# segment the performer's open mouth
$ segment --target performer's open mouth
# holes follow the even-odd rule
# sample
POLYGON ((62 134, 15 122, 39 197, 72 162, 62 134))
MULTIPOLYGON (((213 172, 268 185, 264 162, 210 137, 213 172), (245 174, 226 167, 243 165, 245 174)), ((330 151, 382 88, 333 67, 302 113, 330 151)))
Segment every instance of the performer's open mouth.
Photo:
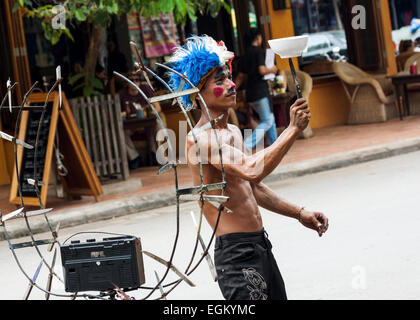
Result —
POLYGON ((229 90, 228 91, 226 96, 229 97, 236 96, 236 90, 233 88, 229 90))

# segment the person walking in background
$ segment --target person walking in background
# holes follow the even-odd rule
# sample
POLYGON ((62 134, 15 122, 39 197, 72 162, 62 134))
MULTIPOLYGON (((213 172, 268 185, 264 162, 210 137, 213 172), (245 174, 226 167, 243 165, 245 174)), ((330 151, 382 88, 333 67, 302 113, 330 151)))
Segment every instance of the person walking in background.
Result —
POLYGON ((404 39, 406 40, 401 40, 398 47, 398 54, 396 58, 398 71, 403 71, 405 63, 409 57, 413 55, 415 53, 414 48, 415 50, 415 43, 410 39, 404 39))
MULTIPOLYGON (((147 109, 148 107, 147 102, 142 95, 138 92, 136 88, 131 85, 127 85, 126 87, 118 92, 120 98, 121 108, 121 112, 125 115, 125 119, 153 117, 155 116, 153 112, 147 109)), ((134 130, 124 130, 128 157, 129 159, 129 165, 130 169, 136 169, 142 166, 141 158, 131 138, 134 133, 134 130)), ((128 72, 128 78, 136 84, 145 94, 149 98, 154 96, 152 89, 147 85, 141 84, 141 76, 135 71, 128 72)), ((164 114, 161 109, 159 102, 155 102, 153 105, 161 118, 166 128, 166 119, 164 114)), ((153 153, 156 154, 158 146, 155 139, 150 139, 152 140, 147 142, 150 144, 153 153)), ((162 128, 158 120, 157 125, 151 137, 156 137, 157 131, 162 128)), ((155 160, 155 155, 151 158, 155 160)))
POLYGON ((277 73, 278 69, 275 65, 268 69, 265 64, 265 52, 262 46, 263 37, 260 31, 256 28, 251 28, 246 33, 244 38, 246 47, 246 52, 239 66, 239 72, 235 80, 238 89, 247 77, 246 92, 246 101, 259 116, 260 122, 251 135, 245 138, 244 143, 246 150, 251 152, 262 138, 263 140, 265 136, 261 134, 261 129, 267 136, 267 142, 270 146, 277 138, 275 119, 270 106, 270 95, 267 81, 263 79, 265 75, 272 73, 277 73))

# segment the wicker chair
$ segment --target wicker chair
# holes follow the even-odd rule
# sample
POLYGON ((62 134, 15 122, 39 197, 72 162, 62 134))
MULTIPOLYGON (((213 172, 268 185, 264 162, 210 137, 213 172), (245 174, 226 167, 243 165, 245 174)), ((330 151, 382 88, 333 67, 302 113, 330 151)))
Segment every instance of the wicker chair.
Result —
POLYGON ((357 67, 347 62, 333 62, 333 69, 342 82, 345 91, 350 101, 350 109, 347 124, 354 124, 382 122, 398 116, 398 106, 396 97, 391 80, 387 79, 385 75, 371 75, 363 71, 357 67))
MULTIPOLYGON (((309 96, 312 90, 313 85, 313 81, 311 77, 308 73, 298 70, 296 70, 297 79, 301 87, 302 93, 302 97, 309 101, 309 96)), ((290 69, 285 71, 286 75, 286 78, 287 84, 289 91, 295 94, 296 94, 296 89, 290 69)), ((313 136, 313 132, 310 126, 308 125, 306 129, 302 132, 302 137, 305 138, 309 138, 313 136)))
MULTIPOLYGON (((420 82, 419 84, 415 83, 416 84, 408 84, 407 86, 408 96, 410 111, 410 115, 416 115, 420 114, 420 82)), ((404 69, 405 73, 410 71, 410 67, 416 60, 417 64, 417 68, 420 69, 420 51, 419 53, 415 53, 407 59, 404 65, 404 69)))
POLYGON ((412 56, 416 54, 415 52, 404 52, 400 54, 399 53, 396 57, 396 60, 398 72, 403 71, 405 67, 407 60, 412 60, 412 56))

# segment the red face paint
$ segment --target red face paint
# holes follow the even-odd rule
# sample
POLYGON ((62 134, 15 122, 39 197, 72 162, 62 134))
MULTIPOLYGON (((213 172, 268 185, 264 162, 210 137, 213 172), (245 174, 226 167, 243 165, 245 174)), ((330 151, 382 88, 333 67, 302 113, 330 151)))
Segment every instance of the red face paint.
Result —
POLYGON ((215 87, 213 90, 214 95, 217 97, 218 97, 222 96, 224 89, 220 87, 215 87))

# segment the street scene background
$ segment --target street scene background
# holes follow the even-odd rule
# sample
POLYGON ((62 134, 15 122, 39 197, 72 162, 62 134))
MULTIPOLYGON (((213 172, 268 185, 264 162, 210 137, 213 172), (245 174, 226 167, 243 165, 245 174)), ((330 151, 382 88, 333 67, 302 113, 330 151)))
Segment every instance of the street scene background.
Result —
MULTIPOLYGON (((265 228, 273 245, 273 251, 285 282, 289 299, 327 300, 332 299, 418 299, 420 282, 418 271, 420 260, 418 252, 420 219, 418 207, 417 187, 420 176, 418 168, 420 152, 412 153, 291 179, 269 183, 270 187, 281 196, 295 203, 303 203, 308 209, 321 211, 329 217, 329 231, 320 238, 317 233, 302 226, 295 220, 261 210, 265 228)), ((64 229, 60 233, 59 242, 79 232, 87 232, 71 239, 101 239, 106 236, 92 232, 108 232, 135 235, 141 238, 143 249, 168 259, 175 232, 175 205, 126 216, 64 229)), ((217 284, 213 282, 207 264, 204 260, 190 278, 197 287, 190 287, 183 282, 166 299, 196 300, 206 300, 223 299, 217 284)), ((0 245, 0 261, 3 271, 0 276, 1 288, 0 299, 21 299, 28 283, 17 267, 5 240, 0 245)), ((173 262, 182 272, 188 262, 193 248, 195 231, 190 215, 192 209, 197 215, 198 205, 193 202, 181 204, 181 215, 179 244, 173 262)), ((39 257, 33 248, 19 250, 18 254, 26 271, 32 276, 39 262, 39 257)), ((143 256, 146 273, 146 286, 156 285, 155 269, 161 277, 165 268, 143 256)), ((36 283, 45 288, 48 271, 44 266, 36 283)), ((64 293, 63 285, 55 278, 52 287, 54 292, 64 293)), ((203 220, 203 236, 206 244, 212 232, 203 220)), ((44 299, 44 293, 35 288, 29 299, 44 299)), ((127 293, 138 299, 146 296, 147 289, 127 293)), ((60 255, 55 270, 61 277, 60 255)), ((165 283, 177 278, 171 271, 165 283)), ((49 238, 49 233, 37 235, 36 239, 49 238)), ((50 263, 53 255, 42 249, 50 263)), ((20 242, 28 239, 16 239, 12 242, 20 242)), ((156 292, 151 298, 161 296, 156 292)), ((64 299, 52 296, 51 299, 64 299)), ((198 249, 197 258, 202 251, 198 249)))

